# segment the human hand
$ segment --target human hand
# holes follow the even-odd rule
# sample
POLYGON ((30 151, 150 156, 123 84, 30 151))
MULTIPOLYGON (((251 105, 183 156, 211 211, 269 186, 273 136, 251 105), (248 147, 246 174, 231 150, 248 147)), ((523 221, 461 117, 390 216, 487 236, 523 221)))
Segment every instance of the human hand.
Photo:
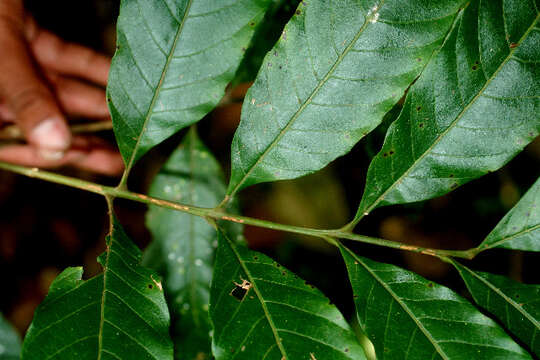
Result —
POLYGON ((7 145, 0 148, 0 160, 27 166, 46 167, 54 167, 69 165, 99 173, 110 175, 117 175, 123 170, 123 163, 120 155, 103 141, 90 137, 72 136, 66 121, 66 115, 70 115, 110 121, 103 88, 106 84, 110 63, 108 58, 82 46, 67 43, 51 33, 39 28, 32 19, 25 14, 22 0, 1 0, 0 5, 0 121, 13 122, 19 127, 28 143, 21 145, 7 145))

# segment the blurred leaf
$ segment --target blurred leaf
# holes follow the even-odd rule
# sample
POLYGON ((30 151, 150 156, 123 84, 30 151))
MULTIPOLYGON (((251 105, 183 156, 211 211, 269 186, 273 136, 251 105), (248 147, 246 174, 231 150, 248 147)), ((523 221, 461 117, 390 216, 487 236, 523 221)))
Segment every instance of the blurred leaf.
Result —
POLYGON ((249 0, 227 1, 187 0, 168 1, 158 0, 132 1, 124 0, 121 4, 120 15, 118 21, 118 45, 109 76, 108 97, 117 141, 128 172, 138 159, 150 149, 181 129, 199 120, 215 107, 223 96, 226 85, 231 81, 243 56, 243 50, 249 43, 257 25, 271 0, 249 0))
POLYGON ((525 285, 505 277, 482 272, 476 272, 471 270, 455 261, 451 262, 456 268, 465 282, 476 303, 497 317, 509 330, 530 347, 531 350, 538 356, 540 356, 540 343, 537 339, 540 328, 540 286, 536 285, 525 285))
POLYGON ((519 346, 492 320, 482 314, 468 302, 447 288, 429 281, 414 273, 402 269, 393 265, 380 263, 358 256, 341 245, 341 251, 347 267, 353 290, 359 323, 374 345, 379 360, 388 359, 431 359, 474 360, 511 359, 531 359, 530 355, 519 346))
MULTIPOLYGON (((335 228, 341 226, 348 220, 349 212, 347 206, 347 200, 341 184, 332 168, 327 168, 321 171, 294 181, 285 181, 272 184, 271 191, 268 196, 268 209, 272 214, 272 218, 280 222, 294 225, 317 228, 335 228)), ((312 237, 309 242, 313 242, 312 237)))
POLYGON ((104 269, 104 273, 85 281, 82 280, 82 267, 67 268, 55 280, 49 290, 49 294, 36 310, 33 321, 24 340, 22 354, 23 359, 78 359, 135 359, 164 360, 173 358, 173 347, 169 337, 169 315, 159 276, 153 272, 139 265, 141 254, 139 250, 126 235, 118 222, 114 220, 112 234, 106 238, 107 251, 98 258, 104 269))
POLYGON ((497 247, 501 248, 525 250, 526 251, 540 251, 540 177, 522 198, 504 217, 477 249, 484 250, 497 247))
MULTIPOLYGON (((153 236, 153 241, 144 255, 144 264, 159 271, 164 278, 165 294, 168 300, 173 322, 172 334, 175 347, 175 359, 211 359, 210 321, 208 313, 210 286, 214 256, 214 250, 217 245, 217 232, 204 218, 156 206, 150 206, 147 215, 147 225, 153 236)), ((216 206, 225 196, 225 186, 220 166, 198 137, 194 129, 191 129, 180 146, 170 157, 154 180, 148 195, 158 198, 201 207, 211 208, 216 206)), ((239 230, 233 231, 240 237, 239 230)))
POLYGON ((249 91, 243 105, 241 122, 232 143, 232 173, 228 191, 229 197, 249 185, 263 182, 296 178, 319 170, 337 157, 347 153, 360 139, 376 127, 430 60, 433 53, 441 44, 459 9, 462 0, 438 0, 436 6, 425 6, 425 0, 406 1, 390 0, 366 7, 366 2, 347 0, 336 0, 331 2, 317 1, 302 1, 292 18, 286 26, 279 41, 267 55, 255 82, 249 91))
POLYGON ((382 149, 369 166, 365 190, 355 222, 379 206, 420 201, 442 195, 471 180, 498 169, 509 161, 537 136, 540 130, 540 101, 540 79, 537 63, 540 53, 538 23, 540 16, 533 0, 480 1, 474 0, 468 4, 441 50, 429 64, 409 91, 400 116, 389 129, 382 149))
POLYGON ((217 360, 228 359, 259 359, 318 360, 365 359, 364 353, 354 333, 340 313, 320 291, 308 285, 301 279, 264 255, 236 244, 222 231, 218 230, 219 242, 211 291, 210 310, 214 331, 212 349, 217 360))
POLYGON ((20 358, 21 344, 19 336, 15 330, 7 321, 1 314, 0 317, 0 360, 16 360, 20 358))

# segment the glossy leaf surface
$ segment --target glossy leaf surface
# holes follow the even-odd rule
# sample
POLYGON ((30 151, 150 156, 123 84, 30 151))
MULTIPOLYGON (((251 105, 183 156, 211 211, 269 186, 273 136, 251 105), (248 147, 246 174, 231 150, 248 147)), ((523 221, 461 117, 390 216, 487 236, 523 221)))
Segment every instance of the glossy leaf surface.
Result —
POLYGON ((359 323, 374 345, 379 360, 388 359, 429 359, 476 360, 487 359, 531 359, 530 355, 512 340, 495 322, 484 315, 468 302, 447 288, 429 281, 414 273, 402 269, 393 265, 380 263, 356 255, 342 246, 341 251, 345 260, 353 290, 359 323))
POLYGON ((540 342, 539 338, 540 328, 540 286, 536 285, 527 285, 517 282, 506 277, 482 272, 473 271, 453 260, 454 267, 455 266, 466 284, 476 303, 493 314, 514 334, 527 345, 538 356, 540 356, 540 342))
POLYGON ((210 300, 210 315, 214 326, 213 345, 213 353, 217 360, 228 359, 255 359, 318 360, 365 359, 363 351, 351 329, 341 314, 321 292, 309 286, 301 279, 264 255, 236 244, 219 229, 219 240, 210 300))
POLYGON ((488 1, 472 0, 465 9, 442 49, 426 68, 409 92, 400 116, 389 129, 382 149, 370 165, 364 194, 355 221, 379 206, 419 201, 442 195, 471 180, 498 169, 509 161, 537 136, 540 130, 540 47, 539 14, 535 0, 500 0, 488 1))
POLYGON ((15 360, 20 359, 21 342, 19 336, 13 327, 7 321, 1 314, 0 317, 0 360, 15 360))
POLYGON ((504 217, 494 229, 486 238, 478 248, 483 250, 496 247, 529 251, 540 251, 540 177, 522 198, 504 217))
MULTIPOLYGON (((153 236, 153 241, 145 254, 144 263, 158 270, 163 275, 165 292, 169 305, 173 322, 172 328, 173 340, 175 344, 175 359, 211 359, 211 341, 210 336, 211 326, 208 312, 211 276, 217 237, 216 230, 203 218, 180 212, 151 205, 147 217, 147 225, 153 236)), ((194 130, 190 131, 180 146, 170 157, 154 180, 149 192, 150 196, 191 205, 211 208, 217 206, 226 193, 220 166, 197 136, 194 130)))
POLYGON ((119 224, 115 222, 112 235, 107 238, 107 251, 98 259, 104 268, 104 273, 87 280, 82 280, 83 269, 79 267, 66 269, 54 280, 45 299, 36 310, 33 321, 24 340, 22 355, 22 359, 79 359, 128 359, 169 360, 173 359, 173 347, 169 337, 169 315, 159 276, 155 273, 139 265, 141 253, 122 230, 119 224))
POLYGON ((194 0, 123 0, 117 27, 118 48, 110 71, 108 91, 110 108, 118 144, 128 170, 147 151, 181 129, 199 120, 217 105, 223 95, 226 85, 231 81, 254 32, 255 27, 262 17, 270 0, 240 0, 236 1, 194 0))
POLYGON ((402 96, 404 91, 422 70, 447 33, 463 1, 453 0, 426 1, 422 0, 407 1, 397 0, 378 1, 372 0, 337 0, 333 1, 302 1, 291 21, 286 26, 279 41, 267 55, 255 82, 249 91, 243 105, 241 122, 234 138, 231 151, 232 173, 228 194, 233 195, 244 187, 261 182, 295 178, 319 170, 337 157, 347 153, 359 140, 380 123, 383 117, 402 96))

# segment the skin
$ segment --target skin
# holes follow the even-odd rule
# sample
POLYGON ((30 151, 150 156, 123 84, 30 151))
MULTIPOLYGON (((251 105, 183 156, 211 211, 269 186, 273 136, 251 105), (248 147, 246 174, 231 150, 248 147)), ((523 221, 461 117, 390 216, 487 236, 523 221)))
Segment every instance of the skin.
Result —
POLYGON ((67 121, 67 116, 73 116, 106 121, 110 121, 104 91, 110 66, 110 59, 82 46, 65 42, 53 34, 38 27, 34 21, 25 13, 22 0, 0 0, 0 123, 10 122, 18 124, 28 144, 8 145, 0 147, 0 160, 26 166, 51 168, 68 165, 107 175, 119 175, 123 169, 123 162, 118 152, 105 142, 93 137, 71 136, 67 121))

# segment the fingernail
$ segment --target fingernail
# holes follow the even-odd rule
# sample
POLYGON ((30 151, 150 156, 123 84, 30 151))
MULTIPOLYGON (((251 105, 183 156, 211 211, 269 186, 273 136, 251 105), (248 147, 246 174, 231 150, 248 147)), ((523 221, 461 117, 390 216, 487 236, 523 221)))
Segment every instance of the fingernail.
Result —
POLYGON ((38 153, 41 158, 45 160, 52 161, 56 161, 62 159, 64 155, 64 152, 62 151, 51 150, 45 149, 40 149, 38 153))
POLYGON ((52 117, 41 122, 31 131, 30 137, 37 146, 42 149, 52 150, 61 152, 69 147, 70 143, 70 134, 64 122, 59 117, 52 117))

